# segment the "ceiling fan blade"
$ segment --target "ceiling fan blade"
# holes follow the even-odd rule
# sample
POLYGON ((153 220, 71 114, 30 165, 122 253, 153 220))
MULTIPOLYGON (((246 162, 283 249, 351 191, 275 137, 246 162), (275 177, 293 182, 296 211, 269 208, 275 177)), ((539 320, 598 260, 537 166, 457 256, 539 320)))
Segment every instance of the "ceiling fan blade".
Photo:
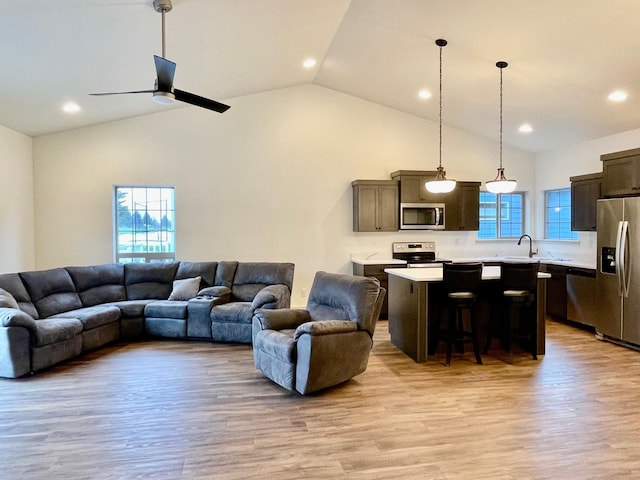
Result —
POLYGON ((180 101, 204 108, 209 109, 221 113, 223 113, 231 107, 221 103, 201 96, 177 89, 174 90, 175 99, 180 101))
POLYGON ((137 91, 113 92, 97 93, 90 93, 90 95, 95 96, 117 95, 126 94, 150 93, 154 93, 154 90, 139 90, 137 91))
POLYGON ((154 55, 154 59, 157 75, 157 86, 158 90, 166 92, 171 92, 172 90, 176 66, 175 63, 162 57, 154 55))

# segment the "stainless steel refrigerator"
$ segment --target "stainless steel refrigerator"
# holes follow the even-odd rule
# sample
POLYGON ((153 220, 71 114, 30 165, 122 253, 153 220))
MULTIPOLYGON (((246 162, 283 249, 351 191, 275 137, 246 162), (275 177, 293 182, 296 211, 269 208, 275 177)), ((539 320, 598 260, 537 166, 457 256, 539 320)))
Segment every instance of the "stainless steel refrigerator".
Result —
POLYGON ((630 346, 640 347, 640 197, 597 200, 597 285, 598 309, 595 326, 598 337, 616 342, 621 342, 630 346))

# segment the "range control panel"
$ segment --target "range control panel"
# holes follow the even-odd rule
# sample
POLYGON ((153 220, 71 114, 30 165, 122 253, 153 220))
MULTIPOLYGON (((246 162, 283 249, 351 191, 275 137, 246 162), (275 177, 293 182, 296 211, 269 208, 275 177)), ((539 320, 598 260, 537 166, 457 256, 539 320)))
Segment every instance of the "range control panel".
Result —
POLYGON ((416 253, 431 252, 435 252, 436 250, 435 242, 394 242, 392 245, 392 253, 416 253))

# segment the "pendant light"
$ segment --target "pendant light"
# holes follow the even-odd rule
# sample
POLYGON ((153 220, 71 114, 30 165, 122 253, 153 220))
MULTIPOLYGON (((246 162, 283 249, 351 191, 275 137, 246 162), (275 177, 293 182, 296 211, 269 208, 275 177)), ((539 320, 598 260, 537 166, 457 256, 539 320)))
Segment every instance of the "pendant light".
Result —
POLYGON ((432 193, 447 193, 452 191, 456 185, 456 181, 451 179, 446 179, 446 173, 442 165, 442 48, 447 45, 447 41, 443 39, 439 39, 434 43, 440 48, 439 77, 440 103, 439 104, 439 165, 437 169, 437 173, 435 179, 425 182, 425 186, 428 191, 432 193))
POLYGON ((510 180, 505 177, 504 173, 504 169, 502 165, 503 149, 503 69, 507 67, 509 63, 502 61, 500 61, 495 64, 500 70, 500 119, 499 150, 499 162, 500 162, 496 179, 486 182, 486 187, 489 192, 498 194, 499 193, 509 193, 514 191, 517 185, 516 180, 510 180))

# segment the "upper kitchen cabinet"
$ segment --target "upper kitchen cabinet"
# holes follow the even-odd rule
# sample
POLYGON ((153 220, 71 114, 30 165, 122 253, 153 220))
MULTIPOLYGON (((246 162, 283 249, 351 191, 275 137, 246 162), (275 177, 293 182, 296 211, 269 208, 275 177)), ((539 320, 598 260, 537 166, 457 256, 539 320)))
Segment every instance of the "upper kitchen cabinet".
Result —
POLYGON ((445 230, 452 231, 475 231, 479 230, 479 204, 480 182, 466 182, 458 181, 454 190, 450 193, 444 195, 445 209, 445 230))
POLYGON ((397 231, 399 227, 399 203, 398 182, 393 180, 389 181, 379 180, 356 180, 352 182, 353 198, 353 232, 366 232, 397 231))
POLYGON ((601 160, 603 164, 602 197, 615 197, 640 195, 640 149, 633 149, 609 154, 601 155, 601 160))
POLYGON ((399 170, 390 174, 393 180, 399 181, 400 189, 400 203, 443 203, 443 194, 435 194, 428 191, 425 186, 425 182, 436 177, 436 171, 399 170))
POLYGON ((570 177, 571 185, 571 230, 576 231, 596 231, 597 205, 597 201, 601 195, 602 172, 570 177))

